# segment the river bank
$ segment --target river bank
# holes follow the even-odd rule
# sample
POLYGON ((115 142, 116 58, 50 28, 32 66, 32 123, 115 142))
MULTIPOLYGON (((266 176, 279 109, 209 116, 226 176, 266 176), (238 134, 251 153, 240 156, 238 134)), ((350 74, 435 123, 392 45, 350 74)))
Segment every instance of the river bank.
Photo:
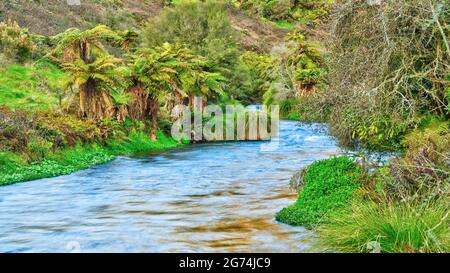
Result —
POLYGON ((372 166, 364 155, 359 154, 357 158, 345 156, 318 161, 307 167, 300 170, 291 180, 291 186, 297 189, 298 197, 295 203, 284 208, 276 214, 276 219, 286 224, 305 226, 314 231, 317 242, 325 251, 336 252, 422 252, 450 252, 450 239, 448 189, 449 181, 448 162, 449 128, 447 122, 436 122, 425 127, 414 130, 404 138, 403 142, 408 148, 382 165, 372 166))
MULTIPOLYGON (((141 133, 134 133, 121 140, 115 139, 111 139, 102 144, 98 143, 86 144, 77 144, 73 147, 66 148, 53 153, 46 154, 44 159, 30 164, 18 160, 14 162, 12 158, 2 158, 3 163, 9 160, 8 164, 4 164, 0 169, 0 186, 10 185, 16 183, 51 177, 54 177, 68 174, 112 161, 118 156, 130 155, 144 152, 161 151, 175 148, 185 144, 177 142, 171 138, 166 136, 162 132, 158 132, 158 138, 154 141, 150 139, 148 135, 141 133)), ((1 153, 2 157, 12 157, 17 155, 1 153)))
POLYGON ((262 142, 228 142, 187 145, 173 150, 132 157, 119 157, 108 163, 68 175, 22 183, 0 188, 0 234, 0 252, 65 252, 67 243, 77 241, 82 252, 309 252, 320 251, 311 246, 312 233, 302 227, 293 227, 276 222, 273 215, 281 208, 293 202, 297 195, 289 189, 287 182, 297 169, 318 160, 342 153, 333 138, 327 134, 326 126, 319 124, 307 125, 289 121, 280 121, 280 148, 270 151, 261 149, 262 142))

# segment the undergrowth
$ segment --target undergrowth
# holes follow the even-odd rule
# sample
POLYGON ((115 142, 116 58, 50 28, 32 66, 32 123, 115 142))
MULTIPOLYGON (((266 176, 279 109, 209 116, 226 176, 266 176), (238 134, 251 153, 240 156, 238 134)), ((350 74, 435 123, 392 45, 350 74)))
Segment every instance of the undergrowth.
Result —
POLYGON ((281 210, 276 216, 276 220, 293 225, 297 225, 314 226, 320 222, 324 221, 328 212, 345 205, 360 186, 358 179, 359 173, 359 169, 349 157, 337 157, 326 160, 317 161, 308 167, 303 177, 303 181, 305 185, 299 192, 299 196, 296 203, 281 210))
POLYGON ((88 168, 92 166, 105 163, 110 161, 119 155, 128 155, 140 152, 161 150, 174 148, 180 145, 172 139, 166 136, 162 132, 158 132, 158 141, 152 141, 147 134, 141 133, 133 133, 121 140, 113 139, 108 140, 106 145, 95 143, 83 145, 78 144, 71 148, 63 149, 58 150, 45 156, 43 160, 34 162, 30 164, 26 163, 20 156, 6 152, 0 152, 0 185, 7 185, 19 182, 23 182, 43 178, 69 174, 76 171, 88 168))

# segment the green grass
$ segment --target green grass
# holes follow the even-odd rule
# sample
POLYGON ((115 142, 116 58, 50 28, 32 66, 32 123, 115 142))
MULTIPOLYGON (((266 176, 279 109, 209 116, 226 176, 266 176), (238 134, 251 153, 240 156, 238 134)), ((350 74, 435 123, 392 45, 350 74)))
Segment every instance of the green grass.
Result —
POLYGON ((64 80, 65 76, 63 72, 53 65, 41 62, 31 66, 25 66, 14 64, 9 66, 4 69, 0 69, 0 105, 4 105, 10 107, 11 109, 46 110, 58 104, 58 100, 57 95, 48 91, 49 87, 58 88, 64 80))
POLYGON ((288 117, 289 120, 299 121, 300 119, 300 113, 298 111, 294 111, 290 113, 288 117))
POLYGON ((301 225, 309 227, 314 226, 325 219, 327 213, 338 208, 345 206, 352 196, 355 191, 361 186, 358 181, 359 173, 359 169, 349 157, 338 157, 329 159, 318 161, 309 166, 303 177, 305 187, 299 191, 299 196, 296 203, 281 210, 276 216, 276 220, 293 225, 301 225))
POLYGON ((0 154, 0 185, 6 185, 38 179, 63 175, 67 174, 111 161, 118 155, 134 154, 140 152, 164 150, 174 148, 181 145, 172 139, 166 136, 162 133, 158 132, 158 141, 151 141, 147 135, 143 133, 132 133, 124 140, 111 140, 107 141, 107 145, 94 144, 86 145, 76 145, 75 147, 58 151, 48 155, 42 161, 30 164, 25 164, 18 155, 4 152, 0 154))
POLYGON ((332 251, 355 252, 392 252, 396 253, 403 252, 450 252, 449 208, 448 201, 424 206, 402 203, 376 203, 365 201, 355 201, 345 209, 332 213, 328 222, 318 228, 320 243, 327 246, 332 251))
POLYGON ((290 30, 294 30, 295 26, 293 23, 286 21, 278 21, 273 23, 275 24, 275 25, 281 28, 285 28, 290 30))

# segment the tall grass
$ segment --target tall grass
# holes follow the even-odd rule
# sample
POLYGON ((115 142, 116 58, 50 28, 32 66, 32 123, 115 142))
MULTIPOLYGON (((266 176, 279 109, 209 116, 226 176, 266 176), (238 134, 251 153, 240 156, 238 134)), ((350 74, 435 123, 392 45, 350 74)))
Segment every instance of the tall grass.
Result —
POLYGON ((331 213, 328 221, 318 228, 318 235, 320 239, 320 243, 330 248, 331 251, 355 252, 387 252, 391 253, 408 252, 450 252, 449 206, 448 200, 425 205, 389 202, 379 203, 357 200, 344 209, 331 213))

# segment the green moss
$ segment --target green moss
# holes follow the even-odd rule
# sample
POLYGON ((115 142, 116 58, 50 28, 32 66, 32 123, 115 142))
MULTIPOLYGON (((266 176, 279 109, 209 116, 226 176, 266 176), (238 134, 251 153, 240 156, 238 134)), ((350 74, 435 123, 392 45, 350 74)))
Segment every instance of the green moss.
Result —
POLYGON ((304 188, 299 191, 299 197, 296 203, 281 210, 276 216, 276 220, 293 225, 303 225, 311 227, 323 220, 327 213, 345 205, 354 193, 360 186, 358 181, 359 173, 359 169, 349 157, 337 157, 329 159, 318 161, 309 166, 303 178, 305 184, 304 188))
POLYGON ((133 133, 123 140, 116 140, 114 139, 108 140, 106 145, 101 145, 96 143, 84 145, 78 144, 72 148, 59 150, 54 153, 49 154, 41 161, 28 164, 19 155, 5 152, 0 153, 0 185, 7 185, 15 183, 56 176, 69 174, 73 172, 111 161, 118 155, 134 154, 139 152, 154 151, 175 148, 181 144, 166 136, 162 133, 158 132, 158 141, 151 141, 147 135, 143 133, 133 133))

